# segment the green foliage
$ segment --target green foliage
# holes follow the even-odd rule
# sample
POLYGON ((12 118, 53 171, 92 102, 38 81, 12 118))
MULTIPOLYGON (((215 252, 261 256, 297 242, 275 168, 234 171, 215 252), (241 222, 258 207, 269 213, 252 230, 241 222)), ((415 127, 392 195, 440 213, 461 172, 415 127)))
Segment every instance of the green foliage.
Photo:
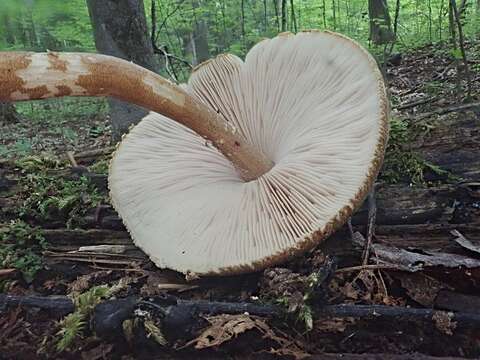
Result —
POLYGON ((11 50, 23 49, 39 51, 52 50, 94 50, 91 24, 85 2, 81 0, 60 1, 52 0, 2 0, 0 4, 0 48, 11 50))
POLYGON ((63 351, 69 348, 77 337, 81 335, 90 316, 94 309, 102 300, 111 296, 113 287, 111 288, 105 285, 93 287, 87 291, 74 297, 76 311, 66 316, 60 323, 60 329, 57 333, 58 339, 56 347, 58 351, 63 351))
POLYGON ((106 99, 86 97, 84 98, 72 98, 50 99, 42 101, 31 101, 16 103, 17 112, 23 117, 31 119, 36 122, 55 128, 59 128, 61 132, 62 125, 73 120, 98 117, 106 115, 108 110, 106 99))
MULTIPOLYGON (((271 37, 281 31, 279 9, 275 10, 275 5, 279 2, 265 1, 219 0, 215 1, 200 0, 196 1, 156 0, 156 16, 157 45, 166 47, 170 53, 193 63, 195 54, 192 50, 192 38, 198 38, 199 24, 206 23, 208 46, 208 52, 213 56, 220 53, 229 52, 242 56, 256 43, 264 37, 271 37)), ((1 0, 0 5, 0 49, 12 50, 23 49, 40 51, 49 50, 70 51, 74 50, 95 51, 92 29, 85 0, 60 1, 56 0, 1 0)), ((291 2, 287 2, 286 23, 286 30, 327 29, 343 33, 369 47, 369 21, 367 1, 363 0, 319 2, 315 0, 293 0, 295 19, 292 14, 291 2)), ((442 0, 421 1, 415 0, 402 0, 400 4, 396 45, 399 50, 448 39, 449 35, 448 22, 448 1, 442 0)), ((478 36, 478 14, 473 3, 467 2, 463 17, 464 33, 468 36, 478 36)), ((176 64, 179 80, 184 80, 190 70, 182 64, 176 64)), ((150 12, 152 0, 144 1, 148 23, 151 27, 152 16, 150 12)), ((396 1, 388 1, 390 17, 394 22, 396 1)), ((383 26, 384 19, 373 19, 378 22, 383 26)), ((373 52, 381 52, 374 47, 373 52)))
POLYGON ((28 139, 19 139, 14 142, 12 146, 9 146, 0 144, 0 157, 6 157, 16 154, 14 155, 21 156, 25 156, 31 153, 32 151, 32 144, 30 140, 28 139))
POLYGON ((40 229, 33 228, 22 220, 16 220, 5 226, 0 227, 0 268, 14 268, 20 271, 27 282, 32 282, 36 274, 42 267, 42 259, 37 253, 46 248, 46 241, 40 229))
POLYGON ((18 160, 16 163, 23 173, 21 184, 26 195, 18 215, 21 217, 32 217, 44 220, 64 220, 68 229, 78 224, 78 220, 85 214, 87 210, 100 204, 105 201, 105 197, 93 186, 87 178, 83 177, 76 179, 65 179, 56 172, 51 171, 61 169, 61 163, 57 160, 46 157, 37 157, 31 156, 26 158, 18 160))
POLYGON ((90 171, 91 171, 97 174, 102 174, 107 175, 109 170, 110 160, 111 160, 109 156, 108 158, 100 159, 98 160, 93 164, 89 167, 90 171))
POLYGON ((432 171, 440 175, 450 175, 447 171, 427 161, 414 151, 410 149, 409 145, 414 139, 416 135, 416 131, 404 120, 396 118, 392 118, 390 124, 390 137, 381 174, 380 175, 383 180, 389 183, 396 183, 402 180, 407 181, 413 184, 425 184, 424 174, 428 170, 432 171))
POLYGON ((312 301, 317 287, 319 283, 319 277, 317 273, 313 273, 304 279, 304 288, 301 294, 290 294, 287 296, 281 296, 276 299, 275 302, 285 308, 287 313, 293 314, 297 321, 301 322, 307 332, 311 331, 313 328, 313 318, 312 301))

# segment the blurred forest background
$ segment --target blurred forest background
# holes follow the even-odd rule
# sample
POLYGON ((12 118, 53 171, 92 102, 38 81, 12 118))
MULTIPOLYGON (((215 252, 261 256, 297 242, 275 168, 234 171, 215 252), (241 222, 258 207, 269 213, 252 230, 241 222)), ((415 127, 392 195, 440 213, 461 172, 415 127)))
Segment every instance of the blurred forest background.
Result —
MULTIPOLYGON (((193 66, 220 53, 229 52, 243 57, 250 48, 261 39, 285 31, 297 32, 306 29, 326 29, 342 33, 356 40, 368 48, 384 64, 390 59, 399 61, 403 52, 428 44, 447 43, 447 51, 438 55, 466 61, 466 54, 462 51, 465 38, 474 40, 479 38, 480 0, 314 0, 220 0, 216 1, 194 0, 97 1, 93 0, 1 0, 0 5, 0 50, 57 51, 98 51, 128 59, 159 73, 175 82, 185 82, 193 66), (108 30, 102 33, 106 18, 108 30)), ((113 100, 89 99, 63 99, 19 104, 13 106, 1 105, 0 110, 4 118, 26 117, 45 124, 67 122, 69 118, 88 117, 106 115, 110 106, 110 116, 114 119, 111 129, 108 121, 90 129, 76 129, 68 126, 52 127, 70 145, 78 146, 78 132, 93 132, 99 135, 111 130, 116 141, 135 122, 143 116, 144 112, 113 100)), ((0 155, 6 156, 35 149, 35 137, 20 136, 14 141, 0 141, 0 155)))
MULTIPOLYGON (((376 51, 370 40, 370 27, 369 4, 382 3, 388 4, 391 26, 396 35, 395 47, 399 50, 415 47, 428 43, 449 40, 451 36, 450 22, 451 2, 447 0, 390 0, 386 1, 348 0, 224 0, 215 1, 194 0, 144 0, 144 6, 150 32, 152 28, 152 19, 156 20, 154 39, 157 46, 167 48, 169 53, 194 64, 208 57, 224 52, 229 52, 242 56, 257 42, 265 37, 271 37, 282 31, 296 32, 307 29, 326 29, 343 33, 376 51)), ((60 1, 56 0, 2 0, 0 7, 0 49, 4 50, 61 51, 95 51, 95 44, 88 9, 85 0, 60 1)), ((461 13, 464 33, 468 36, 479 36, 480 1, 457 1, 457 11, 461 13)))

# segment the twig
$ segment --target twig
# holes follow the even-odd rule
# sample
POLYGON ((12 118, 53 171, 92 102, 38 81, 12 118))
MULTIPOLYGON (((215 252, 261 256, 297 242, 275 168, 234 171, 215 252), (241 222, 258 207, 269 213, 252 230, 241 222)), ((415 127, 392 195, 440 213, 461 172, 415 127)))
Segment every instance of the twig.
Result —
POLYGON ((82 161, 85 159, 96 158, 103 155, 108 155, 112 153, 115 149, 115 147, 107 147, 105 148, 95 149, 83 151, 81 152, 75 153, 75 158, 82 161))
POLYGON ((66 154, 69 161, 72 167, 78 167, 78 164, 74 156, 73 152, 69 151, 68 150, 66 154))
POLYGON ((17 270, 13 268, 8 268, 10 269, 0 269, 0 278, 3 277, 7 277, 15 273, 17 270))
POLYGON ((156 0, 153 0, 151 4, 151 8, 152 28, 150 36, 151 43, 154 53, 161 55, 165 58, 165 69, 171 78, 176 82, 178 81, 178 77, 173 67, 171 67, 171 59, 172 59, 185 64, 191 68, 192 70, 193 66, 189 62, 184 59, 178 57, 169 53, 164 47, 157 45, 158 38, 161 30, 164 26, 169 17, 175 13, 181 6, 184 0, 182 0, 178 3, 176 8, 172 12, 167 15, 157 31, 156 22, 157 22, 156 13, 156 0))
POLYGON ((396 107, 396 110, 404 110, 413 107, 431 102, 436 100, 437 99, 436 95, 435 97, 429 97, 421 99, 415 101, 400 105, 396 107))
POLYGON ((357 271, 368 270, 393 270, 404 271, 405 269, 400 266, 395 265, 379 264, 368 264, 366 265, 362 265, 356 266, 337 269, 335 273, 337 274, 341 273, 345 273, 357 271))
POLYGON ((422 113, 412 118, 410 117, 411 118, 406 117, 405 120, 415 121, 419 121, 432 116, 433 115, 440 115, 452 112, 455 112, 467 110, 478 107, 480 108, 480 102, 475 102, 467 104, 457 105, 456 105, 439 109, 430 112, 424 113, 422 113))
POLYGON ((353 242, 354 239, 354 232, 352 224, 352 219, 351 217, 347 220, 347 224, 349 231, 350 237, 353 242))
POLYGON ((368 196, 368 222, 366 242, 365 249, 363 256, 363 260, 362 264, 365 265, 368 263, 369 253, 370 255, 370 249, 372 241, 374 235, 374 231, 376 216, 376 210, 377 212, 375 197, 375 187, 372 187, 372 189, 368 196))
MULTIPOLYGON (((180 8, 183 4, 185 0, 181 0, 177 2, 177 5, 175 9, 166 15, 163 21, 158 28, 158 30, 155 34, 155 38, 154 39, 155 43, 157 42, 159 35, 161 31, 170 17, 171 16, 175 14, 180 8)), ((152 33, 154 30, 152 26, 152 28, 152 33)))

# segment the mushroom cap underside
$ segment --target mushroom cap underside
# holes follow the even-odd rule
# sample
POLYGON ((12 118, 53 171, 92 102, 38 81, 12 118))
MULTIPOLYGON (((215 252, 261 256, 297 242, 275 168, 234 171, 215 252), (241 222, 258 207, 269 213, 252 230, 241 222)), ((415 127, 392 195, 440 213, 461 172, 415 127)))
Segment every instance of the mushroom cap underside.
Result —
POLYGON ((186 87, 188 92, 223 115, 227 125, 235 128, 252 144, 274 161, 275 165, 269 172, 250 182, 243 182, 232 164, 207 141, 189 129, 162 115, 151 113, 132 129, 119 146, 111 163, 109 179, 112 203, 119 213, 136 244, 160 267, 203 275, 227 275, 257 270, 273 265, 313 247, 344 223, 363 200, 375 180, 382 162, 388 134, 388 103, 382 76, 372 56, 352 40, 331 32, 303 32, 296 35, 282 35, 260 42, 249 51, 244 62, 234 55, 221 55, 195 69, 186 87))

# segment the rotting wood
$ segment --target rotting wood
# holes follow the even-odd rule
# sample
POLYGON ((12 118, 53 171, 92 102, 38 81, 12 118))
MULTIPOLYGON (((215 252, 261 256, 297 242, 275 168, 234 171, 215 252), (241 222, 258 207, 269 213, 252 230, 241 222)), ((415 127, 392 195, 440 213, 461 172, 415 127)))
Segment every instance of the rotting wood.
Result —
POLYGON ((418 353, 399 354, 375 353, 356 354, 346 353, 338 353, 332 354, 324 353, 326 354, 313 355, 308 359, 315 360, 465 360, 465 358, 455 357, 440 357, 430 356, 418 353))
POLYGON ((65 315, 74 311, 74 304, 72 300, 68 297, 64 296, 50 296, 46 297, 38 296, 18 296, 12 295, 0 294, 0 314, 8 309, 8 307, 14 306, 35 307, 50 311, 60 316, 65 315))
MULTIPOLYGON (((446 313, 439 310, 396 306, 376 305, 358 305, 342 304, 340 305, 329 305, 319 309, 315 314, 320 317, 326 317, 345 318, 352 317, 356 319, 390 319, 396 322, 401 321, 419 321, 433 324, 433 318, 436 313, 446 313)), ((453 312, 447 313, 452 322, 456 322, 456 328, 478 328, 480 325, 480 314, 453 312)))
MULTIPOLYGON (((475 192, 468 187, 461 183, 457 185, 450 184, 435 186, 427 188, 417 187, 410 187, 402 185, 383 185, 376 192, 377 209, 375 222, 377 227, 385 225, 396 225, 434 223, 480 223, 480 202, 475 192)), ((92 209, 84 219, 87 227, 95 227, 116 230, 123 229, 122 223, 114 211, 110 209, 104 209, 100 219, 96 219, 95 213, 96 209, 92 209)), ((13 191, 9 191, 6 195, 0 194, 1 213, 13 212, 18 205, 13 191)), ((352 219, 353 225, 365 225, 368 220, 368 207, 366 203, 355 214, 352 219)))
MULTIPOLYGON (((96 306, 94 320, 94 326, 100 328, 102 333, 108 334, 116 330, 123 321, 133 316, 133 310, 137 308, 149 311, 158 312, 162 319, 162 328, 177 339, 189 334, 192 324, 198 321, 202 315, 235 314, 247 313, 256 316, 279 318, 285 316, 282 307, 241 302, 235 303, 200 300, 182 300, 170 295, 163 296, 151 299, 144 299, 136 297, 108 300, 96 306), (128 307, 127 311, 121 311, 128 307)), ((449 318, 452 325, 452 331, 459 331, 478 328, 480 324, 480 314, 465 312, 447 312, 434 309, 379 305, 362 305, 341 304, 337 305, 329 305, 315 309, 315 313, 317 321, 329 318, 353 318, 357 320, 370 321, 394 320, 395 322, 410 321, 420 322, 436 327, 436 318, 444 316, 449 318)), ((67 296, 16 296, 0 294, 0 309, 6 310, 8 306, 18 306, 35 307, 64 314, 74 311, 73 301, 67 296)))
POLYGON ((75 153, 74 156, 78 163, 83 164, 87 164, 92 163, 98 159, 98 158, 103 156, 107 156, 113 153, 116 147, 112 146, 110 147, 103 148, 97 149, 93 149, 87 150, 80 152, 75 153))
POLYGON ((472 313, 480 315, 480 297, 471 295, 462 294, 448 290, 440 290, 434 302, 436 308, 441 309, 452 311, 458 311, 472 313))

